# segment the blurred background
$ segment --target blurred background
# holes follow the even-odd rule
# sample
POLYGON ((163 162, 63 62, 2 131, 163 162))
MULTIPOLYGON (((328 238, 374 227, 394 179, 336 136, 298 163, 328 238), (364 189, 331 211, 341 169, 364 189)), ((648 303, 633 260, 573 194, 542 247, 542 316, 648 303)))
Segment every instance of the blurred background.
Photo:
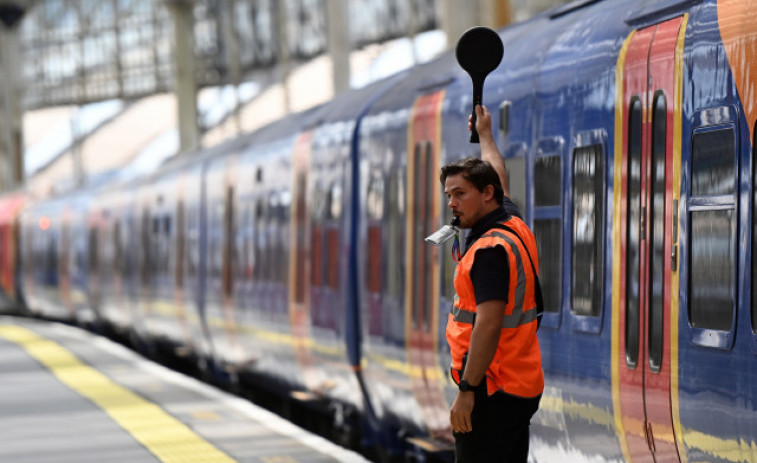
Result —
POLYGON ((39 196, 55 194, 117 175, 140 174, 174 155, 191 153, 260 127, 291 112, 300 111, 329 100, 337 94, 426 61, 455 46, 459 36, 470 27, 481 25, 496 29, 568 2, 561 0, 0 0, 0 192, 24 188, 39 196))

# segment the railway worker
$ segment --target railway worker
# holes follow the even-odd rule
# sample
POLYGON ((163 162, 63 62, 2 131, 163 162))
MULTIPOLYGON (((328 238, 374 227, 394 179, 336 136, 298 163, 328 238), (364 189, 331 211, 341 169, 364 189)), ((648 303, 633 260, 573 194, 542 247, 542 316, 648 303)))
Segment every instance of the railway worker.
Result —
POLYGON ((460 221, 460 228, 470 229, 466 242, 466 250, 459 260, 454 283, 456 293, 455 302, 447 323, 446 336, 451 350, 453 379, 459 384, 459 392, 450 409, 450 421, 455 439, 456 463, 505 462, 527 462, 530 420, 539 407, 544 384, 540 350, 536 333, 537 328, 534 274, 538 267, 535 237, 517 213, 517 207, 510 201, 504 160, 500 155, 492 134, 490 114, 486 108, 478 105, 476 112, 482 159, 468 158, 442 167, 440 178, 451 210, 460 221))

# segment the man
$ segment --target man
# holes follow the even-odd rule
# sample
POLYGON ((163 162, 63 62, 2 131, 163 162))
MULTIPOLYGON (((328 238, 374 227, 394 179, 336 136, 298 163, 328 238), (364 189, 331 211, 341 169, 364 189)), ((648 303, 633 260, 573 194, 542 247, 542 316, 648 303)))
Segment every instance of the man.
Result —
POLYGON ((476 112, 482 159, 468 158, 443 167, 440 176, 452 212, 460 221, 460 228, 470 228, 466 243, 466 251, 459 262, 454 281, 456 296, 454 305, 448 320, 446 334, 452 357, 452 375, 460 390, 450 410, 450 420, 455 440, 457 463, 508 462, 526 463, 528 454, 530 419, 538 408, 544 385, 540 351, 536 331, 537 327, 535 287, 535 274, 538 270, 536 243, 533 235, 517 213, 517 208, 509 199, 505 165, 494 140, 491 127, 491 116, 485 107, 478 105, 476 112))

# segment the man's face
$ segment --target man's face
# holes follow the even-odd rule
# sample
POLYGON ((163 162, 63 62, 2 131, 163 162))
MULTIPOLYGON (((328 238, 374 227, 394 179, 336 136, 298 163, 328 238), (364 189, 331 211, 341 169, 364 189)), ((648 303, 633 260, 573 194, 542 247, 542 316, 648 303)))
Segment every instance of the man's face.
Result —
POLYGON ((444 184, 446 197, 448 198, 448 206, 451 210, 454 216, 459 217, 460 221, 460 227, 465 229, 470 228, 490 211, 490 202, 493 196, 493 187, 489 186, 482 192, 477 189, 474 184, 465 179, 461 174, 447 176, 444 184))

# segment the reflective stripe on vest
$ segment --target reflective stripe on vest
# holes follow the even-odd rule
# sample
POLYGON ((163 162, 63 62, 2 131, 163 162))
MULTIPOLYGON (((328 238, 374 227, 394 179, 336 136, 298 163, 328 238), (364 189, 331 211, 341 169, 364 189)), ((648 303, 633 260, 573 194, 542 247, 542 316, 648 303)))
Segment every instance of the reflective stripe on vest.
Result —
MULTIPOLYGON (((535 306, 523 312, 523 308, 526 288, 526 279, 521 252, 512 237, 502 232, 496 231, 491 231, 484 236, 497 237, 504 239, 510 245, 510 249, 514 252, 516 260, 517 272, 518 277, 515 292, 514 309, 512 314, 504 316, 502 328, 515 328, 521 325, 535 321, 537 313, 535 306)), ((468 323, 473 324, 476 316, 475 312, 470 311, 459 308, 457 304, 453 304, 451 311, 454 321, 462 323, 468 323)), ((457 294, 454 301, 457 302, 457 294)), ((476 250, 485 248, 483 247, 476 250)))

